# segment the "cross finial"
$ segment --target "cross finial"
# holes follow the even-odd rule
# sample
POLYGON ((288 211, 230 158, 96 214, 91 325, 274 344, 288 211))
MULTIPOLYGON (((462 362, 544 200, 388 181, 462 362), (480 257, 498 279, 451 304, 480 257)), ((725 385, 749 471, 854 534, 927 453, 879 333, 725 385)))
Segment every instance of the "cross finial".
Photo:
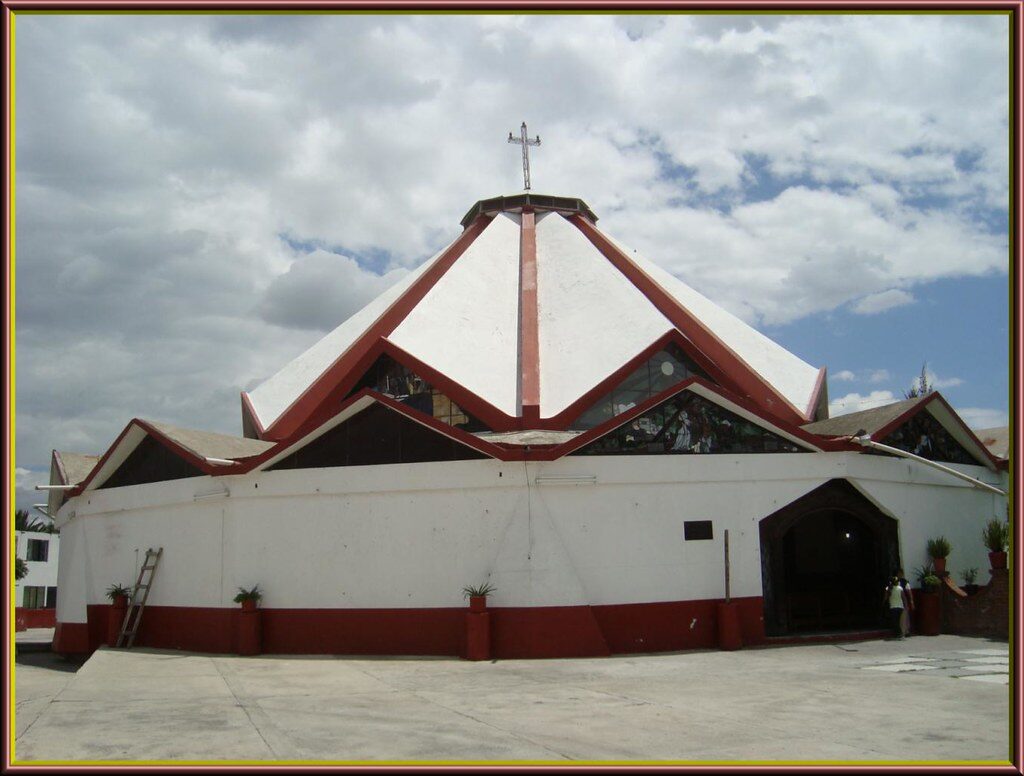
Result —
POLYGON ((522 147, 523 163, 524 185, 524 190, 530 190, 530 180, 529 159, 528 150, 529 146, 539 146, 541 142, 539 135, 534 139, 529 139, 527 135, 527 126, 524 120, 521 126, 521 135, 517 139, 510 131, 508 139, 508 143, 520 144, 522 147))

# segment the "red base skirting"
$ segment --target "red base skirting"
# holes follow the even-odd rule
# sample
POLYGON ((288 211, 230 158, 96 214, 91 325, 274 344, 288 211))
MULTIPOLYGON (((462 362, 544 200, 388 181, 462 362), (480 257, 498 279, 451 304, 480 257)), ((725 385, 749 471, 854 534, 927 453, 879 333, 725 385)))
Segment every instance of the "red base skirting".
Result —
MULTIPOLYGON (((603 656, 619 653, 655 652, 717 647, 717 600, 597 606, 489 608, 491 655, 496 658, 547 658, 603 656)), ((465 647, 465 616, 469 608, 393 609, 260 609, 262 654, 464 655, 465 647)), ((135 642, 137 646, 217 653, 238 653, 239 609, 147 606, 135 642)), ((53 650, 63 654, 90 653, 106 641, 109 605, 89 605, 87 624, 57 623, 53 650)), ((744 646, 765 643, 762 598, 732 599, 738 611, 744 646)))
POLYGON ((37 628, 54 628, 56 625, 56 608, 50 608, 38 609, 17 607, 16 614, 17 629, 21 630, 23 624, 25 629, 37 628))

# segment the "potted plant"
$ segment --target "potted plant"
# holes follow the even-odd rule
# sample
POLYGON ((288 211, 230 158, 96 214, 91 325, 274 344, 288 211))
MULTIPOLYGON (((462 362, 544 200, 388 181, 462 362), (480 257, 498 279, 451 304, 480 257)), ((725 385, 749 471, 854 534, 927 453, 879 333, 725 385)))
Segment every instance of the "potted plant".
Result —
POLYGON ((463 588, 464 597, 469 598, 470 602, 470 610, 474 612, 483 612, 486 608, 486 596, 496 589, 489 583, 473 586, 467 586, 463 588))
POLYGON ((978 570, 975 566, 964 570, 961 572, 961 576, 964 582, 964 590, 969 595, 973 595, 978 591, 978 586, 975 582, 977 576, 978 570))
POLYGON ((942 576, 946 571, 946 559, 949 555, 951 551, 951 544, 945 536, 940 536, 934 539, 929 539, 927 543, 927 551, 933 563, 935 574, 942 576))
POLYGON ((233 599, 235 603, 240 603, 243 611, 251 611, 255 610, 257 604, 262 598, 262 593, 259 589, 258 585, 254 585, 250 590, 243 587, 239 587, 239 591, 233 599))
POLYGON ((1006 569, 1006 550, 1009 539, 1009 524, 994 518, 988 522, 983 530, 983 541, 989 552, 990 565, 992 569, 1006 569))
POLYGON ((132 589, 120 584, 111 584, 106 591, 106 595, 112 603, 107 615, 107 644, 111 647, 117 646, 121 630, 124 623, 129 598, 132 593, 132 589))
POLYGON ((126 586, 119 584, 111 584, 106 591, 106 595, 110 600, 115 608, 125 608, 127 604, 128 598, 132 595, 132 590, 126 586))

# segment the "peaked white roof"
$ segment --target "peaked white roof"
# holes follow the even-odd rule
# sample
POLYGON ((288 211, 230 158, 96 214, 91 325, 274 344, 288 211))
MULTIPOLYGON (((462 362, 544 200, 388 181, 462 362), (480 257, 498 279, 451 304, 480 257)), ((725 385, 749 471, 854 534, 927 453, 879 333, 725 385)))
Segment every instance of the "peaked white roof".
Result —
POLYGON ((784 398, 800 416, 807 413, 818 386, 819 370, 803 361, 658 266, 595 231, 592 212, 579 200, 528 194, 479 202, 467 216, 465 233, 367 305, 249 394, 250 404, 262 429, 269 429, 287 415, 291 424, 312 396, 322 396, 327 373, 350 349, 365 348, 372 338, 393 345, 447 378, 454 393, 470 394, 508 419, 522 416, 524 373, 534 374, 539 385, 540 418, 552 418, 567 409, 678 326, 701 329, 679 332, 700 349, 700 341, 719 349, 719 369, 743 371, 747 385, 765 385, 769 394, 784 398), (520 214, 524 203, 535 211, 535 249, 520 214), (536 297, 522 287, 521 274, 536 268, 536 297), (655 301, 652 288, 661 288, 661 302, 655 301), (537 339, 534 348, 523 337, 537 339), (529 353, 536 352, 536 363, 531 363, 529 353), (603 237, 610 245, 597 247, 603 237))

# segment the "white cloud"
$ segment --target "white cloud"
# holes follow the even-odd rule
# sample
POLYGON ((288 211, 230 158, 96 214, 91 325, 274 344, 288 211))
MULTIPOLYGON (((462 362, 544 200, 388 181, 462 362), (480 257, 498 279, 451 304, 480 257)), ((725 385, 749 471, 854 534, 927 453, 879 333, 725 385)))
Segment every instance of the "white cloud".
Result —
POLYGON ((868 295, 856 301, 852 308, 854 312, 867 315, 874 314, 897 307, 913 303, 915 301, 913 295, 905 291, 897 289, 890 289, 885 291, 868 295))
POLYGON ((891 375, 889 371, 885 369, 879 369, 877 370, 871 370, 868 375, 868 382, 875 384, 882 382, 885 382, 891 379, 891 375))
POLYGON ((872 391, 867 396, 854 392, 833 400, 829 404, 829 413, 831 417, 839 416, 853 412, 870 409, 892 403, 898 400, 891 391, 872 391))
POLYGON ((1005 411, 988 408, 967 407, 963 408, 957 407, 956 411, 968 426, 972 429, 983 429, 999 427, 1004 427, 1008 425, 1008 415, 1005 411))
POLYGON ((31 470, 21 467, 15 467, 15 479, 17 488, 23 488, 32 486, 37 483, 30 483, 29 480, 33 473, 31 470))
POLYGON ((847 370, 842 370, 831 376, 834 381, 853 381, 856 377, 853 371, 847 370))

